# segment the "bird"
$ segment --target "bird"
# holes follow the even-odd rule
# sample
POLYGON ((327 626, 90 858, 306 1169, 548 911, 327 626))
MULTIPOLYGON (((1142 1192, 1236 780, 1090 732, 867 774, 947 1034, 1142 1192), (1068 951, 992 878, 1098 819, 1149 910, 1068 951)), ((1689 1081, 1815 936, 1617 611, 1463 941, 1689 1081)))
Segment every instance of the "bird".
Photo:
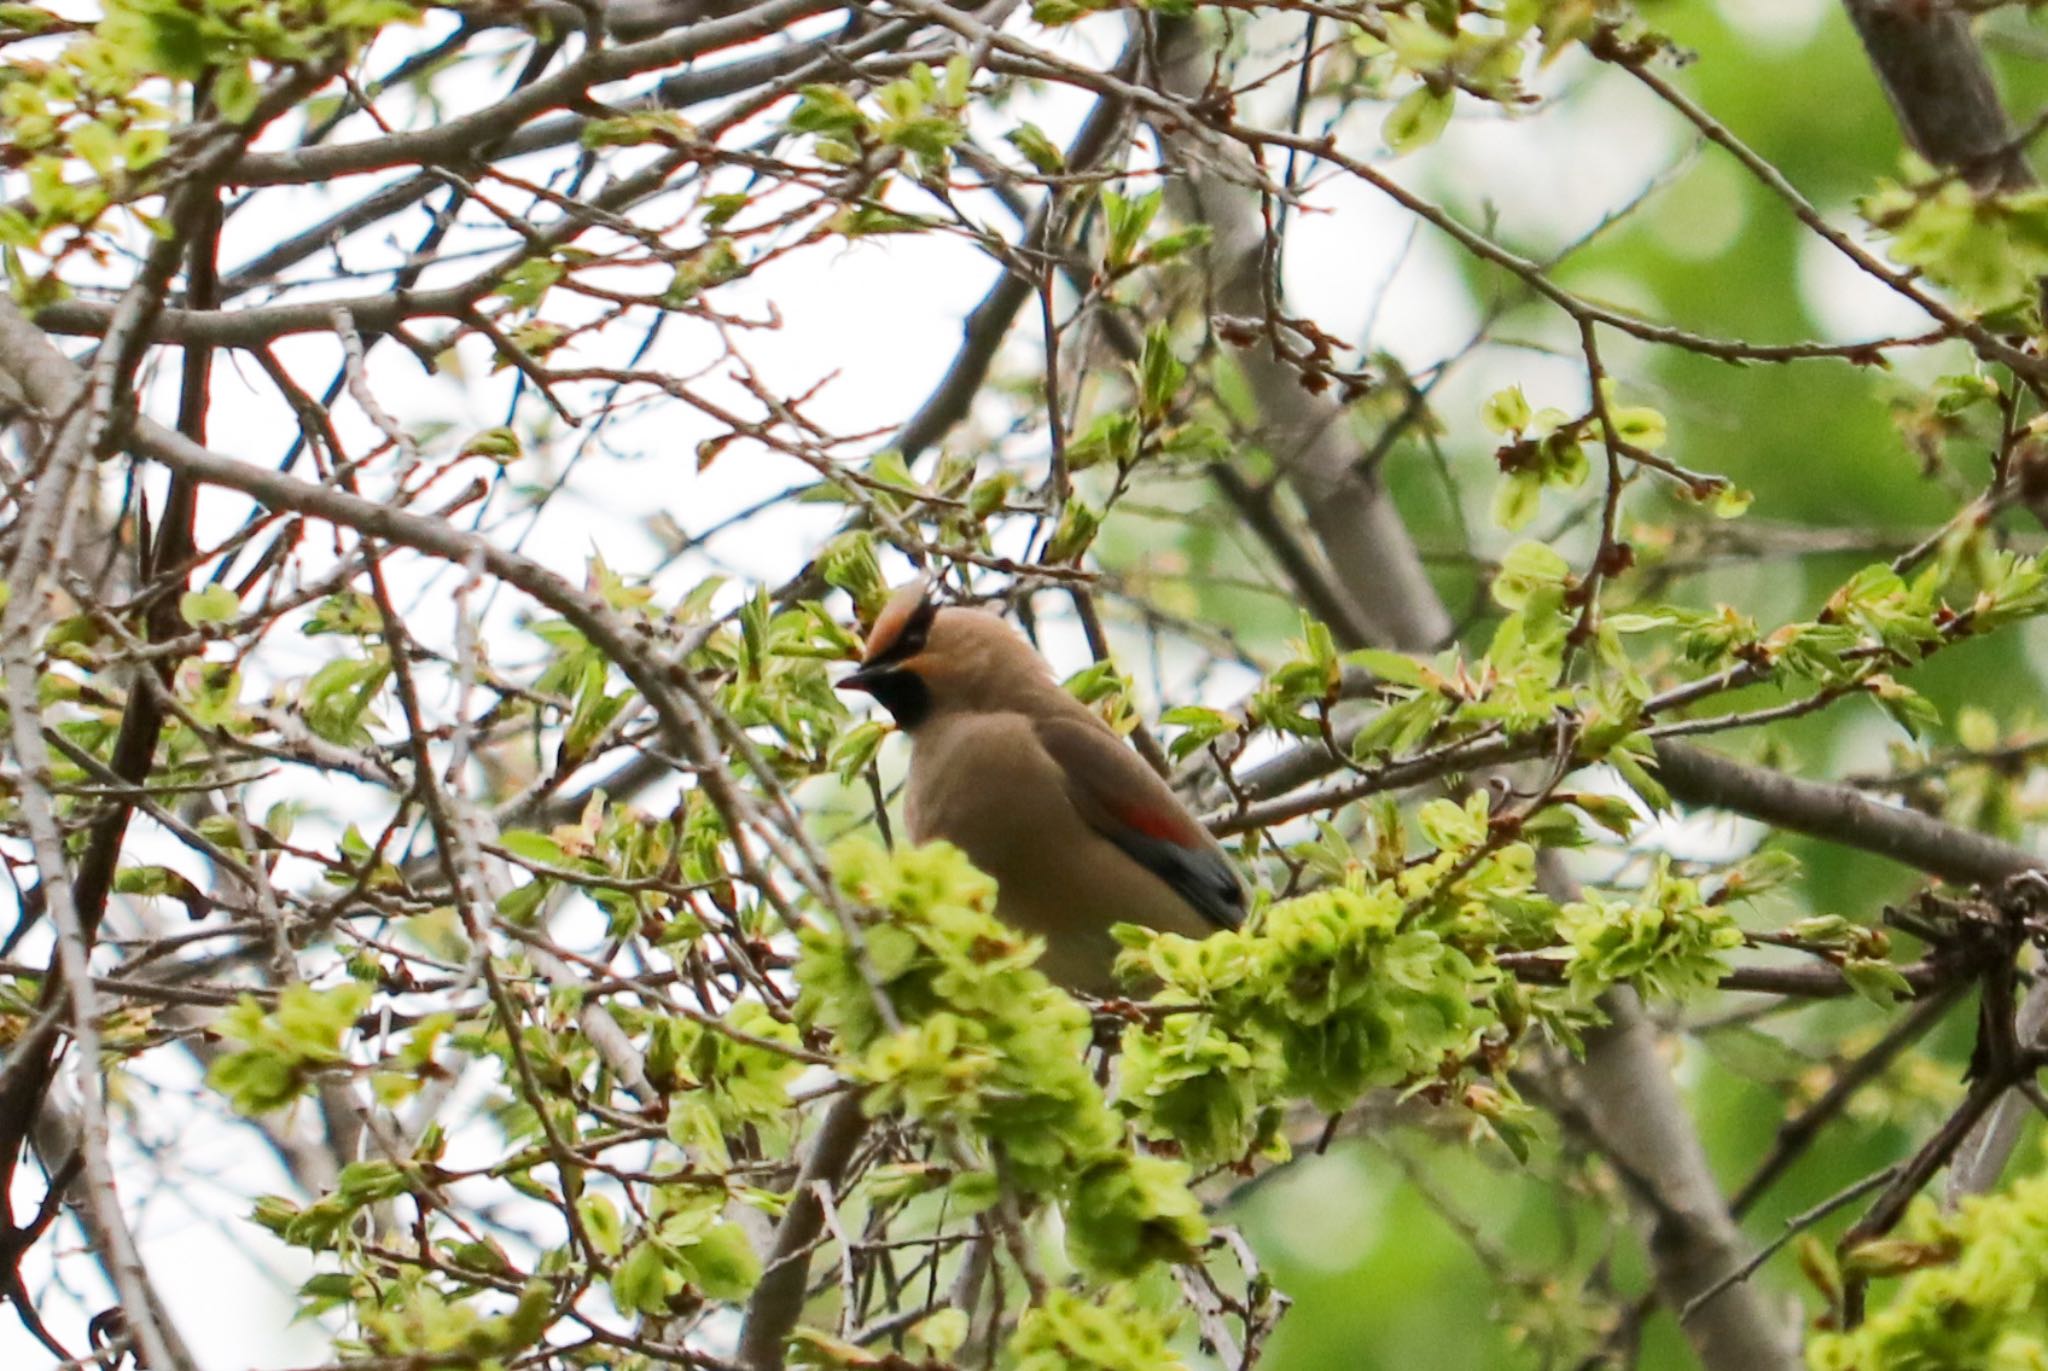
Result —
POLYGON ((1115 993, 1113 925, 1122 921, 1196 939, 1241 925, 1245 912, 1245 889, 1230 859, 1156 772, 1093 712, 1057 684, 1046 660, 1007 621, 983 609, 936 603, 922 580, 894 592, 866 637, 861 664, 836 686, 866 693, 886 709, 912 745, 903 818, 913 842, 950 841, 997 884, 996 916, 1045 942, 1038 969, 1064 988, 1101 996, 1115 993))

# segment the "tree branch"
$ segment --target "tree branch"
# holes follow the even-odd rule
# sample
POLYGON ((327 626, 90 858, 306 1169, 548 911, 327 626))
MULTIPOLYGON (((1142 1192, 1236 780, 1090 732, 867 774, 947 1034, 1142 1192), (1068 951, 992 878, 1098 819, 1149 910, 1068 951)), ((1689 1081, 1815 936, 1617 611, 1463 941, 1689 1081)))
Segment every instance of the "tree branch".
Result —
POLYGON ((1978 189, 2020 189, 2032 184, 2034 178, 2014 135, 1967 15, 1944 6, 1891 0, 1844 0, 1844 6, 1910 146, 1934 165, 1959 169, 1978 189))
POLYGON ((824 1208, 818 1197, 819 1186, 835 1192, 868 1125, 859 1091, 848 1091, 829 1107, 794 1184, 790 1203, 776 1229, 773 1247, 760 1281, 749 1300, 739 1339, 737 1362, 746 1371, 782 1371, 786 1342, 802 1311, 808 1279, 810 1253, 824 1227, 824 1208))
MULTIPOLYGON (((1676 1095, 1653 1028, 1633 990, 1618 986, 1601 1000, 1611 1023, 1588 1037, 1585 1058, 1574 1078, 1583 1093, 1585 1111, 1600 1148, 1655 1189, 1652 1196, 1631 1187, 1642 1209, 1657 1287, 1668 1309, 1684 1310, 1750 1261, 1746 1241, 1733 1221, 1690 1116, 1676 1095)), ((1734 1285, 1684 1323, 1684 1330, 1702 1366, 1720 1371, 1799 1367, 1792 1332, 1752 1286, 1734 1285)))
POLYGON ((1801 780, 1687 744, 1660 742, 1655 751, 1659 777, 1675 797, 1693 804, 1717 807, 1872 854, 1957 883, 1995 885, 2023 871, 2041 869, 2043 862, 2027 851, 1906 808, 1879 803, 1849 785, 1801 780))

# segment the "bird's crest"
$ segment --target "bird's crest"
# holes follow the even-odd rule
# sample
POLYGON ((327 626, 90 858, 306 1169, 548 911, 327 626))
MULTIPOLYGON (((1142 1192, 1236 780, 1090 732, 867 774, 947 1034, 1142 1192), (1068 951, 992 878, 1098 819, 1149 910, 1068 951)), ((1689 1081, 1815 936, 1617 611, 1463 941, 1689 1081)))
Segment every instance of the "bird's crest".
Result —
POLYGON ((930 598, 930 584, 928 578, 920 578, 895 593, 876 619, 866 638, 864 664, 869 666, 910 657, 923 649, 939 606, 930 598))

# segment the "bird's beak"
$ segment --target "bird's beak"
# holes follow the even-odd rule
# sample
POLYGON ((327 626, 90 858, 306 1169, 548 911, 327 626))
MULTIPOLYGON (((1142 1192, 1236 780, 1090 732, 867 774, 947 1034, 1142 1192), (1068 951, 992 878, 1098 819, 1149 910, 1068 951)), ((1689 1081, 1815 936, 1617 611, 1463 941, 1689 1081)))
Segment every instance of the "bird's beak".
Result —
POLYGON ((864 666, 837 681, 835 689, 873 693, 874 686, 889 672, 887 667, 868 667, 864 666))

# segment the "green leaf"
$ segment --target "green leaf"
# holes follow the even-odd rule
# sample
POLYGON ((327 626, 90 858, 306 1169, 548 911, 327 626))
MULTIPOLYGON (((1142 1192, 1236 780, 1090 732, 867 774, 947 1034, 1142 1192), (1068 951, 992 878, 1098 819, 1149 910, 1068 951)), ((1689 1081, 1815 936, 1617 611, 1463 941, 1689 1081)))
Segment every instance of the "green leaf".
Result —
POLYGON ((613 1270, 610 1283, 613 1302, 622 1310, 656 1316, 668 1313, 670 1299, 681 1292, 684 1282, 671 1253, 660 1243, 644 1240, 633 1245, 613 1270))
POLYGON ((808 85, 801 89, 798 101, 786 124, 792 131, 855 137, 865 132, 868 121, 852 95, 842 88, 828 85, 808 85))
POLYGON ((1178 1314, 1145 1306, 1136 1288, 1120 1283, 1099 1291, 1084 1293, 1055 1287, 1041 1303, 1024 1311, 1008 1344, 1008 1358, 1003 1364, 1015 1371, 1180 1371, 1186 1365, 1173 1348, 1180 1321, 1178 1314))
POLYGON ((1652 408, 1636 406, 1610 408, 1610 417, 1620 438, 1636 447, 1653 451, 1663 446, 1668 437, 1668 426, 1663 414, 1652 408))
POLYGON ((1455 102, 1455 92, 1449 89, 1439 91, 1426 84, 1416 88, 1396 104, 1383 123, 1382 137, 1389 150, 1398 156, 1417 150, 1436 141, 1450 121, 1455 102))
POLYGON ((581 146, 590 149, 612 146, 633 146, 650 143, 673 147, 686 147, 698 141, 698 130, 686 119, 671 110, 640 110, 618 117, 587 120, 580 135, 581 146))
POLYGON ((1163 712, 1160 721, 1163 725, 1183 729, 1168 745, 1169 753, 1175 761, 1182 761, 1236 727, 1235 721, 1221 711, 1199 706, 1178 706, 1163 712))
POLYGON ((518 859, 557 868, 572 866, 572 861, 568 854, 554 838, 536 831, 514 829, 504 831, 500 836, 500 844, 518 859))
POLYGON ((1655 778, 1644 764, 1643 759, 1651 754, 1646 740, 1638 733, 1632 739, 1616 746, 1607 755, 1606 760, 1622 777, 1634 792, 1653 813, 1667 813, 1673 806, 1669 791, 1655 778))
POLYGON ((577 1212, 586 1232, 596 1247, 608 1256, 617 1256, 621 1252, 623 1230, 618 1210, 609 1198, 601 1194, 587 1193, 576 1201, 577 1212))
POLYGON ((195 627, 229 622, 234 619, 239 611, 239 599, 232 589, 223 585, 211 584, 199 590, 187 592, 180 597, 179 607, 181 615, 187 623, 195 627))
POLYGON ((1386 42, 1406 69, 1418 71, 1439 67, 1450 61, 1456 52, 1454 11, 1448 31, 1419 16, 1403 13, 1389 14, 1384 19, 1386 42))
POLYGON ((516 431, 504 425, 480 431, 468 438, 457 454, 463 457, 483 457, 503 467, 523 456, 523 447, 516 431))
POLYGON ((1099 416, 1068 442, 1066 449, 1067 465, 1070 472, 1084 471, 1105 462, 1114 462, 1120 469, 1137 461, 1140 437, 1140 416, 1129 411, 1117 410, 1099 416))
POLYGON ((722 1223, 708 1229, 694 1242, 680 1247, 677 1256, 688 1280, 711 1300, 733 1301, 744 1298, 760 1280, 761 1263, 741 1226, 736 1223, 722 1223))
POLYGON ((1624 839, 1630 837, 1639 819, 1635 806, 1623 797, 1580 792, 1560 796, 1586 814, 1602 827, 1624 839))
POLYGON ((1871 958, 1850 958, 1842 964, 1843 977, 1857 994, 1879 1006, 1889 1008, 1901 1000, 1911 998, 1913 993, 1911 985, 1892 962, 1871 958))
POLYGON ((1932 186, 1885 182, 1861 204, 1863 215, 1873 226, 1892 235, 1890 255, 1899 262, 1923 269, 1932 279, 1955 291, 1980 312, 1997 312, 2024 301, 2048 266, 2048 193, 2034 188, 2016 191, 1978 190, 1962 178, 1944 177, 1932 186))
POLYGON ((213 97, 220 114, 231 123, 239 124, 245 122, 256 112, 262 93, 246 62, 235 62, 227 65, 217 73, 213 88, 213 97))
POLYGON ((1490 518, 1499 527, 1512 533, 1527 527, 1539 511, 1544 483, 1539 472, 1517 471, 1503 478, 1495 488, 1490 518))
POLYGON ((968 1311, 956 1307, 941 1309, 914 1324, 910 1331, 913 1338, 922 1343, 932 1356, 942 1361, 952 1358, 965 1343, 972 1327, 968 1311))
POLYGON ((1753 494, 1745 489, 1725 484, 1715 490, 1709 503, 1710 512, 1717 518, 1732 519, 1745 514, 1754 500, 1753 494))
POLYGON ((1101 525, 1102 514, 1083 501, 1072 499, 1067 502, 1058 525, 1043 554, 1043 560, 1052 564, 1076 562, 1092 543, 1101 525))
POLYGON ((845 733, 835 745, 827 762, 837 774, 842 784, 852 784, 871 764, 883 741, 895 730, 886 721, 870 720, 856 725, 845 733))
POLYGON ((1140 242, 1163 202, 1163 192, 1159 191, 1129 199, 1113 191, 1104 191, 1102 202, 1106 229, 1105 262, 1112 273, 1120 271, 1131 264, 1140 242))
POLYGON ((1482 420, 1491 431, 1500 434, 1516 433, 1528 428, 1533 418, 1533 412, 1520 386, 1514 386, 1493 393, 1482 408, 1482 420))
POLYGON ((1019 483, 1019 477, 1013 472, 1000 472, 975 482, 968 492, 967 504, 970 515, 978 521, 986 520, 1001 510, 1019 483))
POLYGON ((1532 596, 1541 590, 1561 588, 1569 584, 1572 577, 1570 563, 1553 548, 1542 543, 1524 542, 1515 546, 1503 557, 1500 568, 1492 584, 1492 595, 1497 604, 1512 610, 1525 608, 1532 596))
POLYGON ((514 925, 525 925, 531 923, 555 882, 548 880, 534 880, 505 892, 496 902, 495 911, 501 917, 514 925))
POLYGON ((1213 240, 1213 227, 1204 223, 1196 223, 1182 226, 1161 234, 1146 245, 1140 259, 1154 265, 1163 264, 1206 246, 1213 240))
POLYGON ((1943 721, 1940 709, 1924 695, 1887 674, 1879 674, 1868 679, 1866 687, 1877 702, 1892 719, 1912 737, 1919 738, 1925 732, 1939 728, 1943 721))
POLYGON ((551 288, 566 275, 566 267, 560 262, 550 259, 533 258, 520 263, 507 272, 493 292, 508 300, 515 309, 530 309, 536 307, 551 288))
POLYGON ((103 177, 113 175, 118 151, 118 141, 114 130, 102 122, 94 121, 80 125, 69 134, 69 141, 72 151, 85 160, 97 174, 103 177))
POLYGON ((1064 172, 1066 165, 1062 150, 1049 139, 1037 125, 1026 122, 1005 134, 1005 138, 1040 174, 1053 175, 1064 172))
POLYGON ((1139 369, 1139 409, 1142 417, 1154 423, 1161 421, 1169 414, 1187 373, 1186 368, 1172 353, 1169 330, 1163 325, 1147 333, 1139 369))
POLYGON ((1416 815, 1416 826, 1426 839, 1438 849, 1455 850, 1476 846, 1484 840, 1486 829, 1483 796, 1475 795, 1482 805, 1476 812, 1450 799, 1438 798, 1425 802, 1416 815))

